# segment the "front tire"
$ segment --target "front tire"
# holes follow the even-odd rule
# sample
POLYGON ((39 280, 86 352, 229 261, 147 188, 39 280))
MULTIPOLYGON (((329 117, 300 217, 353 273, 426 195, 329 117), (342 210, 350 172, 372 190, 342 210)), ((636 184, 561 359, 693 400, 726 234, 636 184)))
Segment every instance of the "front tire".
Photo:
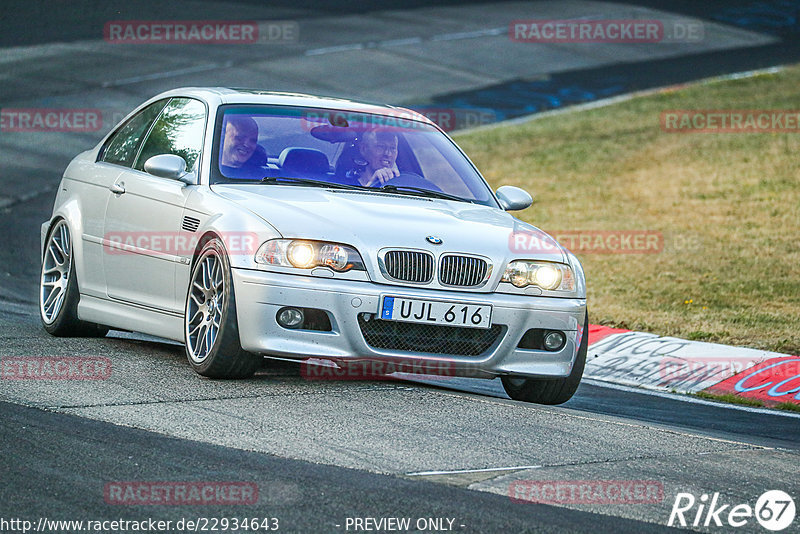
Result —
POLYGON ((524 378, 509 376, 501 377, 503 387, 511 399, 528 402, 549 405, 557 405, 568 401, 576 392, 583 374, 588 350, 588 311, 584 323, 583 333, 575 363, 571 372, 567 377, 554 379, 524 378))
POLYGON ((108 333, 108 327, 80 320, 77 313, 79 298, 79 290, 74 261, 72 241, 69 228, 65 220, 60 219, 50 229, 45 247, 40 278, 39 301, 40 316, 44 329, 50 334, 57 337, 103 337, 108 333))
POLYGON ((264 362, 262 357, 244 351, 240 344, 234 291, 230 267, 226 252, 220 239, 213 238, 204 245, 192 270, 186 301, 184 323, 185 344, 187 357, 192 367, 198 374, 211 378, 246 378, 252 376, 264 362))

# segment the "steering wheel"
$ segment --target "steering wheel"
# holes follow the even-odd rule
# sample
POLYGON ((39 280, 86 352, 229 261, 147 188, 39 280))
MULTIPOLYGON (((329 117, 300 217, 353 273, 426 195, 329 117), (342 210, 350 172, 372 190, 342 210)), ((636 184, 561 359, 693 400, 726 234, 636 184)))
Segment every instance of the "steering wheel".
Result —
POLYGON ((405 186, 410 187, 416 187, 438 192, 442 192, 441 189, 432 182, 415 173, 409 172, 402 172, 399 176, 393 178, 384 183, 383 185, 393 185, 399 187, 405 186))

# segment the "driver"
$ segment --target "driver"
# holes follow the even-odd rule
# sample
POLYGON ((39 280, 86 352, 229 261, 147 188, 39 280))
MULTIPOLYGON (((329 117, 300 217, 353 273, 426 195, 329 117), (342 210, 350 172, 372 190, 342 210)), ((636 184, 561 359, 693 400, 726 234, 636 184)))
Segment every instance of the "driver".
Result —
POLYGON ((258 146, 257 142, 259 130, 256 122, 252 117, 241 115, 234 115, 226 119, 222 133, 223 147, 220 162, 220 171, 228 178, 261 178, 264 174, 261 166, 253 162, 252 158, 258 146))
POLYGON ((358 185, 370 187, 376 185, 380 187, 388 181, 400 175, 396 162, 398 151, 398 138, 396 134, 387 130, 374 129, 365 131, 360 140, 358 148, 363 161, 363 169, 359 169, 357 180, 358 185))

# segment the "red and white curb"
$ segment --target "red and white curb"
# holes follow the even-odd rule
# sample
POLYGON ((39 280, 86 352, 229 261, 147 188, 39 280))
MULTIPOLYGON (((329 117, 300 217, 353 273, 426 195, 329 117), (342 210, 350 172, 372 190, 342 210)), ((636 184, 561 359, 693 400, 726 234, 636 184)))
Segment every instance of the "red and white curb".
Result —
POLYGON ((639 387, 652 390, 685 393, 696 393, 702 391, 719 394, 731 393, 742 397, 761 400, 768 406, 786 402, 800 404, 800 358, 773 352, 682 339, 595 325, 589 325, 589 346, 584 378, 620 385, 639 387))

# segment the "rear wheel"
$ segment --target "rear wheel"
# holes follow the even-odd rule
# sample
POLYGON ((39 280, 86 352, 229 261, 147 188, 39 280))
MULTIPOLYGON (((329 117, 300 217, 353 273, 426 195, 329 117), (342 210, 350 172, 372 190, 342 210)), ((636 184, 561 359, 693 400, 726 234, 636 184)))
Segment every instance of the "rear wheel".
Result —
POLYGON ((48 235, 44 252, 40 281, 39 302, 40 316, 44 329, 52 335, 60 337, 101 337, 106 335, 108 327, 80 320, 77 313, 79 298, 79 291, 75 268, 71 235, 66 220, 60 219, 52 226, 48 235))
POLYGON ((187 356, 192 367, 198 374, 212 378, 244 378, 252 376, 259 368, 263 361, 262 357, 244 351, 240 344, 234 291, 229 263, 222 242, 215 238, 208 241, 203 247, 195 264, 191 274, 185 309, 185 344, 187 356))
POLYGON ((583 333, 575 363, 571 372, 567 377, 554 379, 526 378, 507 376, 501 378, 503 386, 506 392, 512 399, 540 404, 553 405, 561 404, 569 400, 574 394, 578 387, 583 374, 588 348, 588 311, 584 323, 583 333))

